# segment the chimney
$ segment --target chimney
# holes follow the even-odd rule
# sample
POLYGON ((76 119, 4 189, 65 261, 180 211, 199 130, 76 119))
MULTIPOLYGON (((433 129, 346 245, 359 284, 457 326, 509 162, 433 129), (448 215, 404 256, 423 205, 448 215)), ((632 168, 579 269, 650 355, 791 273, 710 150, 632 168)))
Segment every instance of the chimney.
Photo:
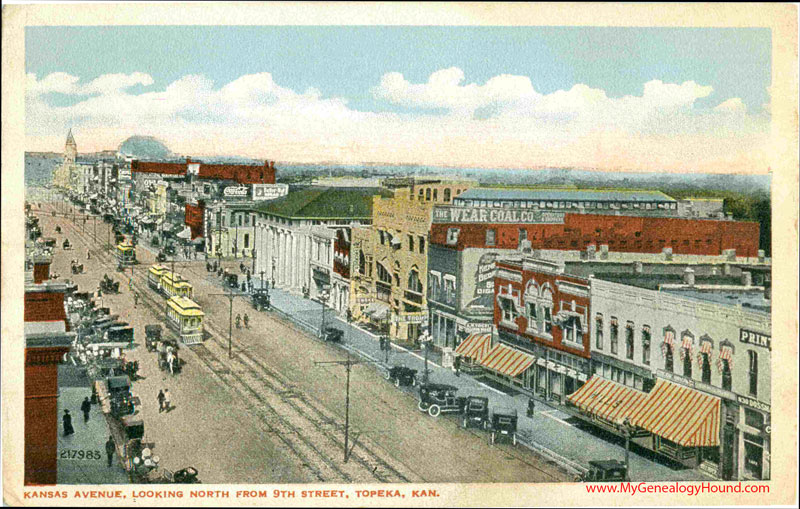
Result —
POLYGON ((748 286, 746 287, 752 286, 752 274, 749 272, 743 271, 741 274, 741 282, 742 286, 748 286))
POLYGON ((695 275, 694 270, 688 267, 684 271, 683 275, 683 279, 685 284, 691 287, 695 286, 695 275))

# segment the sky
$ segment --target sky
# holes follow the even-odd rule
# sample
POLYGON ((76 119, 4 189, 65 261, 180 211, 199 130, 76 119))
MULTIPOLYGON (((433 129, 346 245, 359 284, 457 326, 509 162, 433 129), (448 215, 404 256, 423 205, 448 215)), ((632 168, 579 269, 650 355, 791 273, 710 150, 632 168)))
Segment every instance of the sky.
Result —
POLYGON ((67 130, 72 127, 80 152, 114 148, 131 134, 157 136, 176 153, 187 155, 238 155, 292 162, 372 162, 504 167, 568 167, 652 170, 689 168, 718 172, 762 165, 770 121, 771 37, 769 29, 556 27, 342 27, 131 26, 125 27, 27 27, 26 32, 26 138, 28 150, 62 151, 67 130))

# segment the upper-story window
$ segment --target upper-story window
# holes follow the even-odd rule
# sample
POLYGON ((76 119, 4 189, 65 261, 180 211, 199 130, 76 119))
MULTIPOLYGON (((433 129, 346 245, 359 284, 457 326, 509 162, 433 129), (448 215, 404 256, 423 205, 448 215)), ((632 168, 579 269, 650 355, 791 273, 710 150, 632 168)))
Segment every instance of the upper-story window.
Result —
POLYGON ((492 228, 490 228, 486 230, 486 245, 489 246, 495 246, 496 244, 496 230, 492 228))
POLYGON ((408 241, 409 251, 414 251, 414 236, 412 235, 408 235, 408 241))
POLYGON ((458 239, 460 231, 460 229, 458 228, 448 228, 447 233, 447 244, 450 245, 455 245, 458 243, 458 239))
POLYGON ((634 326, 633 322, 628 321, 626 325, 625 332, 626 358, 632 360, 634 359, 634 326))
POLYGON ((515 306, 511 298, 501 296, 499 299, 500 300, 501 318, 503 322, 514 323, 517 316, 515 306))
POLYGON ((618 323, 617 318, 612 316, 610 323, 610 340, 611 354, 616 355, 618 351, 618 323))
POLYGON ((604 344, 603 346, 604 340, 603 315, 597 312, 595 320, 595 332, 596 342, 595 346, 597 350, 603 350, 604 344))
POLYGON ((749 394, 752 396, 758 396, 758 353, 752 350, 748 350, 748 366, 749 388, 749 394))
POLYGON ((650 364, 651 333, 650 326, 643 324, 641 336, 642 348, 642 360, 643 364, 648 365, 650 364))
POLYGON ((413 269, 409 272, 408 285, 408 289, 413 292, 419 293, 421 294, 423 290, 423 286, 418 274, 417 270, 413 269))
POLYGON ((449 188, 445 188, 443 192, 444 198, 444 202, 450 202, 451 198, 451 191, 449 188))
POLYGON ((425 252, 425 237, 423 236, 419 236, 418 241, 419 239, 418 245, 420 254, 424 254, 425 252))

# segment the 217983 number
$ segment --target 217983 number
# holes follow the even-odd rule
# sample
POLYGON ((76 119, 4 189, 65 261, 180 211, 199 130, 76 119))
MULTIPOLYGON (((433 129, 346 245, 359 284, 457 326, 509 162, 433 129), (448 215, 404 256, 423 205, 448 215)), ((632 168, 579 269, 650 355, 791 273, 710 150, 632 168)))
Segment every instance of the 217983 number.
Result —
POLYGON ((92 460, 97 460, 101 459, 101 452, 96 450, 62 450, 60 453, 60 458, 63 459, 92 460))

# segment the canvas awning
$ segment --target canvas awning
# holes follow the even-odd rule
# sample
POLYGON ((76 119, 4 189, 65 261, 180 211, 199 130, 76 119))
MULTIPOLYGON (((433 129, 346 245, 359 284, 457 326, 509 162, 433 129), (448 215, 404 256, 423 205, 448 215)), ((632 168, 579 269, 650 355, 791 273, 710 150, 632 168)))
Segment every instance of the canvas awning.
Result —
POLYGON ((177 235, 177 237, 181 239, 190 240, 191 238, 191 229, 187 226, 182 229, 177 235))
POLYGON ((388 315, 390 311, 389 305, 383 302, 375 301, 377 302, 371 302, 367 307, 363 313, 375 320, 381 320, 385 319, 388 315))
POLYGON ((535 362, 535 357, 531 355, 502 344, 498 344, 485 356, 481 363, 486 368, 511 377, 515 377, 519 375, 529 368, 535 362))
POLYGON ((720 399, 693 389, 659 379, 653 389, 641 403, 630 412, 630 423, 685 447, 719 447, 720 417, 720 399))
POLYGON ((583 412, 598 417, 615 424, 620 425, 629 414, 630 409, 638 407, 648 394, 601 377, 594 375, 587 382, 571 395, 567 396, 567 400, 583 412))
POLYGON ((491 349, 491 334, 483 334, 477 333, 469 336, 463 341, 459 345, 455 350, 455 354, 472 359, 480 363, 484 359, 491 349))

